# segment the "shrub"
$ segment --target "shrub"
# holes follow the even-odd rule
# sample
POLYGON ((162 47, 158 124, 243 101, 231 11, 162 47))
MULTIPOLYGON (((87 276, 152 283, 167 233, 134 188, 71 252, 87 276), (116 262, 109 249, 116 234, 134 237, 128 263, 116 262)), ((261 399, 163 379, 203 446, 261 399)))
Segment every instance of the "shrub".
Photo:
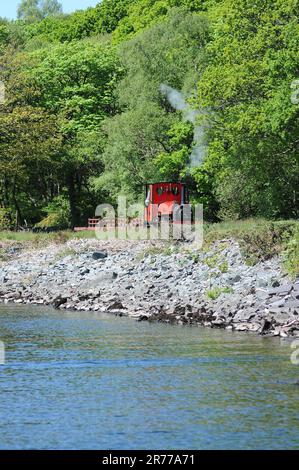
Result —
POLYGON ((208 246, 215 241, 221 239, 234 239, 239 242, 242 253, 247 263, 251 265, 255 264, 260 261, 268 259, 283 252, 289 240, 291 240, 299 226, 298 222, 294 220, 280 221, 271 222, 264 219, 246 219, 241 221, 235 221, 212 224, 208 224, 204 226, 205 234, 205 244, 208 246))
POLYGON ((283 264, 286 270, 291 277, 295 278, 299 276, 299 226, 297 226, 295 230, 294 235, 290 238, 286 244, 286 247, 283 253, 283 264))
POLYGON ((12 229, 12 220, 11 211, 7 209, 3 208, 0 207, 0 231, 3 231, 12 229))
POLYGON ((49 229, 60 229, 58 230, 66 229, 70 227, 70 209, 68 201, 62 196, 57 196, 59 197, 54 198, 52 202, 47 206, 42 211, 47 214, 45 218, 40 221, 35 227, 38 229, 46 230, 49 229))
POLYGON ((233 293, 233 289, 228 287, 222 287, 224 288, 219 287, 215 287, 214 289, 208 290, 206 294, 210 299, 215 300, 223 293, 224 293, 228 294, 233 293))

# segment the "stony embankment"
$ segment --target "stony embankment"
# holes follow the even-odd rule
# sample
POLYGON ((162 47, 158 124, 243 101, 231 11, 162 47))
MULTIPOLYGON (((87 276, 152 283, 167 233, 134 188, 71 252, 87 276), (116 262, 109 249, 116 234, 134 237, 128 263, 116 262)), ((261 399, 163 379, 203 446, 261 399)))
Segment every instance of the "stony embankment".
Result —
POLYGON ((120 316, 125 315, 144 321, 157 321, 175 324, 192 324, 285 337, 290 336, 299 336, 299 280, 292 281, 283 273, 278 257, 250 266, 245 263, 237 243, 232 240, 223 240, 216 242, 208 250, 197 250, 189 244, 167 245, 160 242, 103 242, 95 240, 73 240, 61 246, 53 246, 37 251, 19 251, 12 249, 7 250, 8 260, 0 264, 0 300, 4 302, 27 303, 52 305, 56 308, 100 312, 107 311, 120 316))

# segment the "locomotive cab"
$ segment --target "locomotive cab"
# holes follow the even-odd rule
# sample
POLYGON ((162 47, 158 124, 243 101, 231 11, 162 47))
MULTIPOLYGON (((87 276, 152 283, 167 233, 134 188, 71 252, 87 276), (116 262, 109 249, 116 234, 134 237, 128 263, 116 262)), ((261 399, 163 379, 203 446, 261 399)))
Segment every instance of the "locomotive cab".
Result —
POLYGON ((184 183, 172 182, 161 182, 157 183, 146 184, 145 214, 145 223, 148 225, 158 223, 162 220, 181 220, 181 215, 185 206, 189 204, 189 198, 188 191, 184 183))

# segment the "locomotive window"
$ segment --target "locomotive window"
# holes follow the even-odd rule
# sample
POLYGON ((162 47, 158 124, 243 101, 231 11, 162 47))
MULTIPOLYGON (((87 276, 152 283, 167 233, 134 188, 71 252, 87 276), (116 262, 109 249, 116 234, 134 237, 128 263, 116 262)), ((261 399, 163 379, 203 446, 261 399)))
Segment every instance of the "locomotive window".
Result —
POLYGON ((146 196, 145 206, 148 207, 150 203, 150 189, 148 189, 147 198, 146 196))
POLYGON ((163 193, 163 187, 161 186, 162 187, 158 187, 156 191, 157 191, 158 195, 162 195, 163 193))
POLYGON ((173 187, 172 190, 172 192, 175 196, 179 194, 179 188, 177 187, 173 187))

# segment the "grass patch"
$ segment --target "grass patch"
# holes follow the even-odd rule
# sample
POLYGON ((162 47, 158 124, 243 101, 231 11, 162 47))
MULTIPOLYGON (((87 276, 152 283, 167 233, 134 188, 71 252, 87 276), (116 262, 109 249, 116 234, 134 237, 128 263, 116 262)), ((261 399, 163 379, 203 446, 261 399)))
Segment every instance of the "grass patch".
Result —
POLYGON ((194 264, 198 264, 200 260, 200 254, 198 253, 190 253, 190 255, 189 255, 192 260, 194 264))
POLYGON ((228 262, 226 261, 222 262, 218 267, 218 269, 219 269, 221 273, 227 273, 228 271, 228 262))
POLYGON ((96 237, 96 232, 91 230, 83 230, 85 231, 75 232, 71 232, 72 235, 71 238, 78 239, 95 239, 96 237))
POLYGON ((54 263, 68 256, 75 256, 77 252, 76 251, 75 249, 69 247, 61 250, 57 253, 53 261, 54 263))
MULTIPOLYGON (((288 244, 295 236, 299 228, 299 222, 294 220, 284 221, 269 221, 262 219, 248 219, 243 221, 225 222, 214 224, 205 224, 204 231, 204 243, 210 245, 214 242, 222 239, 231 238, 239 242, 242 253, 248 264, 253 265, 260 261, 268 259, 285 251, 288 244)), ((289 248, 292 253, 297 250, 294 246, 289 248)), ((298 236, 293 243, 298 245, 298 236)))
POLYGON ((225 287, 221 288, 220 287, 216 287, 212 289, 207 291, 206 293, 207 297, 213 300, 215 300, 223 293, 229 294, 233 293, 233 289, 229 287, 225 287))
POLYGON ((178 247, 170 243, 165 243, 165 245, 156 246, 152 246, 146 249, 141 253, 138 254, 135 259, 140 262, 141 261, 146 257, 155 257, 159 255, 168 256, 170 256, 178 252, 178 247))
POLYGON ((299 276, 299 227, 298 225, 292 237, 287 241, 285 245, 285 249, 283 253, 283 265, 285 269, 292 278, 295 278, 299 276))
POLYGON ((210 256, 206 258, 205 259, 204 261, 207 266, 212 269, 218 267, 218 266, 220 262, 220 258, 219 253, 215 253, 215 254, 210 256))
POLYGON ((8 256, 3 248, 0 248, 0 263, 3 262, 9 261, 8 260, 8 256))
POLYGON ((95 238, 95 232, 91 231, 74 232, 70 230, 65 231, 61 231, 48 233, 18 232, 8 231, 0 231, 0 243, 7 245, 12 245, 14 242, 22 244, 24 247, 28 247, 41 248, 53 243, 58 244, 63 244, 72 239, 78 239, 95 238))

